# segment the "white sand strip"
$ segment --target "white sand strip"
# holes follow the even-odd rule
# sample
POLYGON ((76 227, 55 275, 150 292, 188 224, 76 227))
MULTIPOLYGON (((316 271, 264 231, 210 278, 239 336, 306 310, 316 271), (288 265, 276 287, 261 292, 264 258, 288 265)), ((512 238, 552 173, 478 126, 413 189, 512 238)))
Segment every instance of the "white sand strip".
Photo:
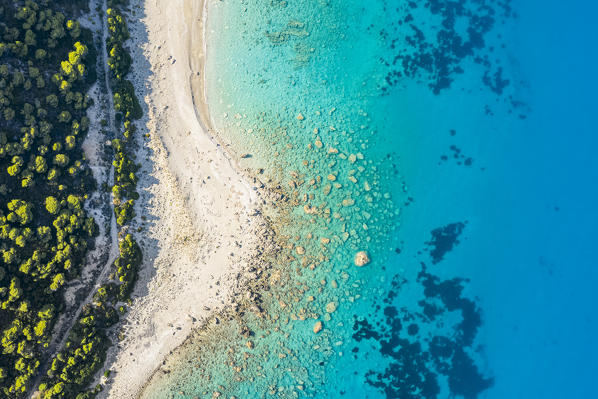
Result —
POLYGON ((131 54, 134 60, 130 77, 146 113, 138 126, 142 134, 149 132, 150 137, 139 152, 137 161, 141 163, 137 220, 144 229, 138 235, 143 247, 144 263, 136 289, 136 298, 124 322, 125 337, 116 348, 111 349, 107 365, 112 372, 107 387, 100 396, 120 399, 135 398, 142 386, 172 350, 179 346, 195 327, 212 312, 226 304, 250 249, 256 244, 251 217, 257 198, 251 186, 235 169, 234 165, 212 138, 198 116, 206 117, 208 111, 203 102, 203 68, 202 13, 205 2, 194 0, 132 0, 129 27, 132 39, 131 54), (192 79, 196 97, 192 95, 192 79))

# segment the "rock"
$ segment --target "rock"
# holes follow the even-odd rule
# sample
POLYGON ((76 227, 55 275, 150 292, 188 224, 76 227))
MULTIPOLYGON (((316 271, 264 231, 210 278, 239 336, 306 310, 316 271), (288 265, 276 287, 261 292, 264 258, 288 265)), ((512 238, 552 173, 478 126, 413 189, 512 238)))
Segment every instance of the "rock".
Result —
POLYGON ((350 206, 354 205, 355 201, 351 198, 347 198, 342 201, 342 205, 346 207, 350 207, 350 206))
POLYGON ((335 312, 337 308, 337 304, 335 302, 331 302, 327 304, 325 310, 326 308, 326 312, 330 313, 334 313, 335 312))
POLYGON ((305 248, 301 246, 297 246, 296 249, 297 254, 301 255, 305 254, 305 248))
POLYGON ((313 207, 308 206, 310 205, 304 205, 304 212, 307 214, 317 214, 318 210, 315 206, 313 207))
POLYGON ((355 256, 354 261, 355 265, 359 267, 361 267, 367 265, 371 261, 366 251, 359 251, 355 256))
POLYGON ((313 328, 313 332, 316 334, 320 332, 322 330, 323 326, 321 321, 319 321, 315 323, 313 328))
POLYGON ((300 120, 300 121, 305 119, 305 117, 300 113, 299 113, 296 118, 298 119, 296 120, 300 120))
POLYGON ((241 330, 241 335, 247 338, 249 338, 251 336, 251 332, 247 326, 243 326, 241 330))
POLYGON ((252 349, 254 348, 254 343, 251 341, 247 341, 246 344, 247 348, 252 349))

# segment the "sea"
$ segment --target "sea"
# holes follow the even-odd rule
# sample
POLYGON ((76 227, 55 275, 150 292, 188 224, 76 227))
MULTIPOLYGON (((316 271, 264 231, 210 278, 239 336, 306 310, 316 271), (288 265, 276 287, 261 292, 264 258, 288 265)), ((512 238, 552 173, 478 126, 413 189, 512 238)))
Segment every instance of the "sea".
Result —
POLYGON ((460 398, 469 399, 598 398, 598 259, 598 173, 597 158, 598 26, 595 21, 598 3, 580 0, 208 0, 206 90, 213 128, 240 163, 269 193, 261 211, 273 228, 276 245, 255 269, 255 289, 248 292, 240 309, 214 320, 174 353, 143 391, 146 398, 460 398), (370 262, 360 267, 354 261, 365 253, 370 262))

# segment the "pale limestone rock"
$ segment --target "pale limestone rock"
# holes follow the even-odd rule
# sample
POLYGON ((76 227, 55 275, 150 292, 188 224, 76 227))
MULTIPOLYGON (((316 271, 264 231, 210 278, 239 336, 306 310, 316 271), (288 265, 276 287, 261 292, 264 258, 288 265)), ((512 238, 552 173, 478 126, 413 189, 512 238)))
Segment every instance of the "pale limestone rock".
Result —
POLYGON ((334 313, 335 312, 337 308, 337 304, 334 302, 329 302, 326 306, 326 312, 330 313, 334 313))
POLYGON ((323 326, 321 321, 319 321, 315 323, 313 328, 313 332, 316 334, 320 332, 322 330, 323 326))
POLYGON ((359 251, 355 256, 354 261, 355 265, 359 267, 361 267, 367 265, 371 261, 366 251, 359 251))

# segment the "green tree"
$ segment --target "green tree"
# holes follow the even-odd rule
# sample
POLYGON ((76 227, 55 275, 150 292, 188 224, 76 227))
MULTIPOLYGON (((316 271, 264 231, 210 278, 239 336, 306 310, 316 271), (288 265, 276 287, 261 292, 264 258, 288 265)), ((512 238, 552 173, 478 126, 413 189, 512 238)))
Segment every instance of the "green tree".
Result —
POLYGON ((44 157, 40 155, 37 155, 35 159, 35 171, 38 173, 45 173, 47 170, 47 163, 44 157))
POLYGON ((45 205, 46 209, 49 213, 54 215, 58 213, 60 209, 60 204, 58 200, 54 197, 52 196, 48 196, 45 201, 45 205))
POLYGON ((46 103, 52 107, 54 108, 58 107, 59 101, 58 97, 54 94, 51 94, 46 97, 46 103))
POLYGON ((54 163, 57 165, 62 166, 66 166, 69 162, 69 158, 67 155, 63 154, 56 154, 54 158, 54 163))
POLYGON ((64 274, 60 273, 58 274, 56 274, 53 279, 51 285, 50 283, 50 288, 52 291, 56 291, 57 290, 65 283, 65 279, 64 274))
POLYGON ((58 118, 57 118, 59 122, 67 123, 70 122, 70 121, 72 117, 69 111, 62 111, 58 116, 58 118))
POLYGON ((12 212, 8 214, 7 219, 8 220, 13 223, 19 223, 23 225, 30 223, 33 217, 32 211, 33 207, 31 204, 19 199, 16 199, 9 202, 7 207, 12 212))

